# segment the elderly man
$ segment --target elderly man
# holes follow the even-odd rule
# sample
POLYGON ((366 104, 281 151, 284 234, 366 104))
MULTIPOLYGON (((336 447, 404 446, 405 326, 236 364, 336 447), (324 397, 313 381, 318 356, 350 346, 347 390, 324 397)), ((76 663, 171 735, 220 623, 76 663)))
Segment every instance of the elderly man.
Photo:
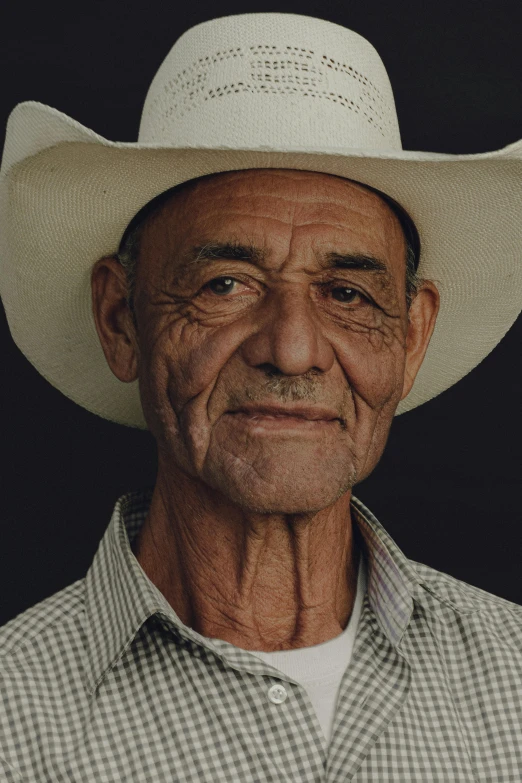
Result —
POLYGON ((50 108, 27 102, 10 117, 2 172, 11 262, 3 273, 2 294, 14 339, 44 376, 87 409, 125 425, 148 427, 158 444, 158 472, 155 487, 121 496, 88 575, 14 619, 2 629, 0 744, 2 781, 80 781, 520 781, 522 777, 522 608, 408 559, 352 491, 379 463, 395 413, 415 407, 457 381, 497 343, 520 310, 522 283, 517 247, 521 205, 506 198, 522 162, 520 144, 471 160, 400 151, 391 115, 389 86, 376 51, 356 34, 322 21, 289 15, 263 14, 223 18, 193 28, 177 42, 155 77, 146 101, 138 145, 110 143, 50 108), (502 232, 505 252, 492 271, 491 252, 502 232), (490 240, 479 231, 488 219, 494 229, 490 240))

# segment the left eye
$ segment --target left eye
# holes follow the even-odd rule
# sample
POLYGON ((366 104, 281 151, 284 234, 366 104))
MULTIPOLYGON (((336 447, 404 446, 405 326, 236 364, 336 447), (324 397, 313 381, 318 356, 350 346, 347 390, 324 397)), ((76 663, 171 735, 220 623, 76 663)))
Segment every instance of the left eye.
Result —
POLYGON ((365 300, 365 297, 357 290, 352 288, 346 287, 336 287, 330 289, 331 293, 338 301, 348 303, 352 302, 354 298, 358 296, 365 300))
POLYGON ((237 282, 234 278, 226 277, 219 277, 210 281, 207 285, 213 293, 220 295, 230 293, 231 290, 234 283, 237 282))

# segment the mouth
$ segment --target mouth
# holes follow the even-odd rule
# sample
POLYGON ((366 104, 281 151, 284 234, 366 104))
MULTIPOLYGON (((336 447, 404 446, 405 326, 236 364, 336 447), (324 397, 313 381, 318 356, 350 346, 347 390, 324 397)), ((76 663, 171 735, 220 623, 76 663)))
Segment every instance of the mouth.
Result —
POLYGON ((300 432, 312 431, 329 426, 339 424, 341 420, 330 409, 313 407, 261 406, 239 408, 234 411, 229 411, 228 415, 233 415, 238 424, 259 430, 287 430, 294 429, 300 432))
POLYGON ((310 406, 292 406, 261 405, 257 406, 244 406, 234 411, 229 411, 229 413, 235 415, 240 414, 255 418, 287 418, 298 419, 308 421, 341 421, 335 411, 324 407, 310 406))

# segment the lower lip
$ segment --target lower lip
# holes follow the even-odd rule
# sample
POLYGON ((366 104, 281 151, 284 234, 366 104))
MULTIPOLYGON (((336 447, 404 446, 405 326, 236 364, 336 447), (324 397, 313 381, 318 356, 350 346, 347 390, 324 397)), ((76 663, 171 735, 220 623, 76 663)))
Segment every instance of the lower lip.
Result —
POLYGON ((286 416, 275 416, 255 414, 237 413, 232 414, 238 422, 250 427, 258 427, 263 430, 297 430, 301 432, 309 431, 314 432, 321 428, 338 424, 338 419, 330 420, 321 419, 317 420, 311 420, 300 417, 286 416))

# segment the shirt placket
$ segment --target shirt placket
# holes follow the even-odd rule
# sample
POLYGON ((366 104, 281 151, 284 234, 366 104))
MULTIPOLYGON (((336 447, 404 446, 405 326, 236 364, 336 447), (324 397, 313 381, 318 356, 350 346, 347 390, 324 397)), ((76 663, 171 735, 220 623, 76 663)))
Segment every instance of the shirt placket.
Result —
MULTIPOLYGON (((264 745, 267 758, 278 770, 278 777, 273 777, 274 783, 294 783, 298 780, 302 783, 323 783, 325 774, 326 762, 326 741, 316 713, 305 687, 267 663, 244 650, 226 655, 223 659, 225 664, 236 670, 237 674, 245 679, 245 692, 249 707, 250 725, 237 726, 239 731, 254 730, 264 745)), ((259 780, 267 781, 273 778, 259 776, 259 780)))

